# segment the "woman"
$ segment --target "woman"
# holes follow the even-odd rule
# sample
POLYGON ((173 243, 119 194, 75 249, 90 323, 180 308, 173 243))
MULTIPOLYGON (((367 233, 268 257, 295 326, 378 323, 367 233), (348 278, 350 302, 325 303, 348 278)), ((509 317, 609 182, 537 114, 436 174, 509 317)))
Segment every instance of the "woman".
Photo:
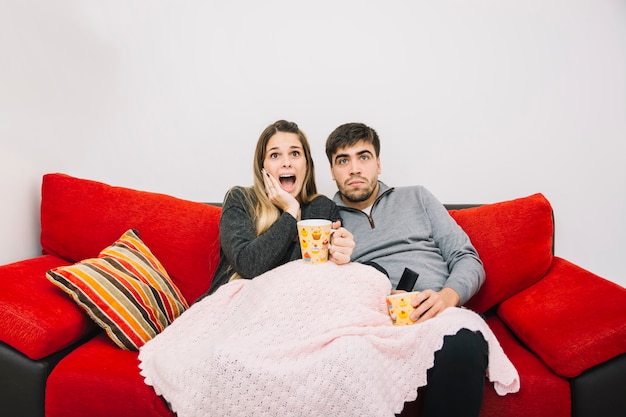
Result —
POLYGON ((252 187, 235 186, 226 193, 220 221, 220 261, 208 293, 212 294, 221 286, 231 280, 240 278, 251 279, 278 266, 302 257, 297 235, 297 220, 313 218, 323 218, 333 221, 333 228, 337 229, 332 238, 332 245, 329 252, 329 259, 338 265, 348 263, 354 246, 352 234, 340 225, 340 216, 335 204, 325 196, 317 194, 313 162, 307 137, 294 122, 279 120, 266 128, 261 134, 257 142, 253 164, 254 182, 252 187))

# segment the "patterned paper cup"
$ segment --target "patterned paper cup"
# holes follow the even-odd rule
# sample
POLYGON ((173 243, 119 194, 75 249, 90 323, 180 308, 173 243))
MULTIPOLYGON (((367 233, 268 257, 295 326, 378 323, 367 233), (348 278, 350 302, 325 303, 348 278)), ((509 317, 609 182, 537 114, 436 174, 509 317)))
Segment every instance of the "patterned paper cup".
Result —
POLYGON ((420 292, 418 290, 413 292, 406 292, 388 295, 386 300, 390 315, 393 321, 393 324, 397 326, 414 324, 414 321, 410 319, 410 315, 415 309, 412 304, 411 301, 414 296, 420 292))
POLYGON ((331 231, 331 221, 323 219, 308 219, 297 222, 299 241, 302 253, 302 258, 305 263, 312 264, 318 264, 328 261, 328 253, 331 231))

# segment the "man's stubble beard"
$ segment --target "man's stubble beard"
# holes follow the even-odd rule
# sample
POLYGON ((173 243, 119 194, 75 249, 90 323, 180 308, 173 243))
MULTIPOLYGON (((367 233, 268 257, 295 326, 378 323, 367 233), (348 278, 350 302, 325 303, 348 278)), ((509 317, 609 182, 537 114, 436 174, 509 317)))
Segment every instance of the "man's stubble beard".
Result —
POLYGON ((346 192, 344 187, 338 187, 341 195, 348 201, 355 203, 359 203, 365 201, 369 199, 376 189, 376 186, 375 186, 362 190, 356 190, 352 192, 346 192))

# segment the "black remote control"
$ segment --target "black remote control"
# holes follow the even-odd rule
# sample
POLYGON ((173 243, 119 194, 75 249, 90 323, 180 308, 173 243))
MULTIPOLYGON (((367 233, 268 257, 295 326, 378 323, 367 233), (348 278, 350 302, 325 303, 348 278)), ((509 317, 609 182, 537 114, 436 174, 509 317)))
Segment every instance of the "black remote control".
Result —
POLYGON ((405 268, 400 280, 395 290, 403 290, 409 292, 413 291, 415 285, 419 274, 409 268, 405 268))

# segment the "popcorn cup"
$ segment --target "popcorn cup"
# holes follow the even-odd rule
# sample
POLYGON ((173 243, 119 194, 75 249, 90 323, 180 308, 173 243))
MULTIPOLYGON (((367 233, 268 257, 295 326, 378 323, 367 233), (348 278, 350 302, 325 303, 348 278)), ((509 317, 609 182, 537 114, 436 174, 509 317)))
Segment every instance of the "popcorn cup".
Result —
POLYGON ((299 240, 303 261, 308 264, 318 264, 328 261, 328 254, 330 237, 333 230, 331 230, 331 221, 323 219, 308 219, 297 222, 299 240))
POLYGON ((393 324, 397 326, 410 325, 416 323, 410 318, 410 314, 416 309, 412 305, 411 301, 415 295, 419 293, 419 291, 415 291, 411 292, 403 292, 386 296, 386 301, 390 315, 393 321, 393 324))

